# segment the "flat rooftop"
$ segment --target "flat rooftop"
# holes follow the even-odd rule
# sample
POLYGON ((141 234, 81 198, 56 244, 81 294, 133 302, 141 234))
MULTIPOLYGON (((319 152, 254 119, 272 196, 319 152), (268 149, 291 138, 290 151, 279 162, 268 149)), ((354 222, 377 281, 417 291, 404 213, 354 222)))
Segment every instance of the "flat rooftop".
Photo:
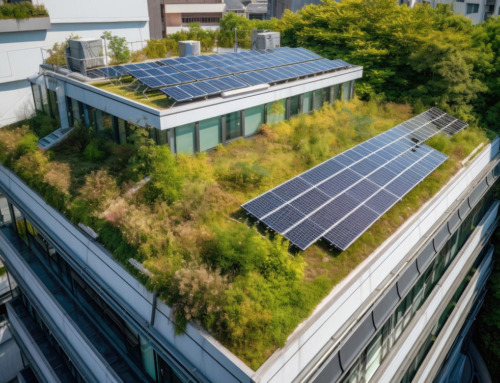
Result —
POLYGON ((235 94, 262 91, 266 91, 276 85, 295 81, 350 68, 352 65, 341 60, 328 60, 306 49, 282 47, 277 49, 264 51, 256 50, 152 60, 144 62, 97 68, 88 71, 87 75, 95 80, 91 85, 118 95, 159 109, 163 109, 216 97, 228 97, 229 93, 235 94))
POLYGON ((382 216, 345 251, 336 250, 321 240, 303 251, 290 247, 288 241, 248 217, 241 205, 302 172, 415 116, 409 105, 354 101, 325 105, 320 111, 272 125, 264 125, 255 137, 237 140, 207 153, 171 155, 166 147, 154 146, 142 129, 135 130, 130 143, 120 145, 80 130, 50 152, 40 153, 36 147, 38 138, 28 126, 0 129, 0 161, 10 168, 76 224, 82 222, 99 234, 99 241, 151 289, 155 289, 174 310, 179 327, 189 320, 198 322, 231 351, 253 369, 257 369, 276 349, 282 346, 298 324, 308 317, 323 298, 428 200, 439 191, 460 168, 461 162, 479 145, 488 141, 484 131, 476 127, 469 127, 450 138, 441 133, 426 140, 426 144, 450 157, 382 216), (129 257, 138 260, 152 275, 151 279, 141 274, 129 264, 129 257), (142 181, 149 175, 152 181, 142 181))

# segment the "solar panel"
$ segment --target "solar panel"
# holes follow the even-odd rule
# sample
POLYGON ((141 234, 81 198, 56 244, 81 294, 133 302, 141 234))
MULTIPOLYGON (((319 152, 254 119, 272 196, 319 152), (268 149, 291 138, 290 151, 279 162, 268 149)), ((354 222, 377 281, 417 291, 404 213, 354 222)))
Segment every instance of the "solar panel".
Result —
POLYGON ((141 78, 140 81, 145 85, 150 88, 159 88, 166 85, 161 81, 160 81, 156 78, 152 77, 148 77, 146 78, 141 78))
POLYGON ((163 93, 177 101, 183 101, 191 99, 193 97, 188 93, 187 93, 180 89, 176 86, 172 87, 169 87, 160 89, 163 93))
POLYGON ((371 139, 328 160, 242 205, 244 209, 269 227, 285 236, 292 243, 303 250, 322 237, 340 250, 345 250, 383 214, 447 159, 447 156, 421 143, 427 139, 441 132, 448 134, 461 130, 466 124, 435 108, 433 108, 371 139), (420 137, 422 141, 415 142, 416 137, 420 137))

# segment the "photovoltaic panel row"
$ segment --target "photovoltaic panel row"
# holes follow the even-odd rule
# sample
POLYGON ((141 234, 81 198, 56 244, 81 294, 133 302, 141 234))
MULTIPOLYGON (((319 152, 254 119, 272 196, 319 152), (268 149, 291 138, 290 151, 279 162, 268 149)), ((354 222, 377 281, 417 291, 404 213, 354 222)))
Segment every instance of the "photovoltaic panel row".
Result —
POLYGON ((400 199, 444 161, 448 157, 420 143, 440 132, 446 132, 463 127, 464 123, 435 108, 433 108, 337 156, 280 185, 243 205, 243 208, 277 232, 281 233, 299 248, 304 249, 322 237, 340 249, 344 250, 396 202, 400 199))
POLYGON ((184 101, 208 96, 230 90, 249 86, 249 84, 240 79, 235 76, 228 76, 224 77, 187 84, 186 84, 160 89, 163 93, 177 101, 184 101))

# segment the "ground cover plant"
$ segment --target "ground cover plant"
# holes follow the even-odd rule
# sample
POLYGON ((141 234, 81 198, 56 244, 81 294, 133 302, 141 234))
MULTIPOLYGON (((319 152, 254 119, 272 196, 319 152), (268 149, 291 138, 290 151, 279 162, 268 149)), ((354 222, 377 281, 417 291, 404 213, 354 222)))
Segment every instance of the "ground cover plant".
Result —
POLYGON ((81 127, 64 143, 50 151, 42 153, 36 146, 37 136, 27 125, 0 130, 0 162, 11 168, 52 205, 66 215, 75 223, 82 222, 99 233, 99 240, 122 263, 173 308, 177 327, 180 332, 188 321, 201 325, 252 368, 256 369, 279 347, 283 346, 287 338, 302 320, 306 319, 323 297, 445 184, 460 167, 460 161, 482 142, 487 142, 486 133, 478 127, 470 127, 452 138, 437 135, 427 143, 448 155, 449 159, 397 204, 346 251, 337 253, 320 244, 312 246, 304 252, 290 251, 288 242, 278 235, 268 233, 246 216, 240 208, 241 204, 307 169, 412 117, 414 111, 407 105, 355 100, 348 102, 339 102, 308 115, 302 115, 289 121, 262 126, 258 135, 248 139, 239 139, 226 146, 220 145, 210 153, 172 155, 167 146, 155 146, 146 129, 135 129, 127 144, 117 145, 81 127), (153 277, 147 278, 131 268, 128 258, 135 258, 151 271, 153 277), (134 194, 130 189, 146 176, 152 180, 134 194))

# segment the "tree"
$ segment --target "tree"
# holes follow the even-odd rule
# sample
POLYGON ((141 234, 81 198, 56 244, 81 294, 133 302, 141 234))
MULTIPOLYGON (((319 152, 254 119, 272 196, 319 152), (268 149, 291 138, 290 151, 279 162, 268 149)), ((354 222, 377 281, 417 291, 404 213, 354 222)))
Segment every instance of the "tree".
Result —
POLYGON ((127 63, 130 59, 130 51, 127 45, 127 40, 123 37, 113 36, 111 32, 105 30, 102 37, 107 41, 107 45, 110 51, 110 55, 112 59, 112 63, 114 64, 127 63))

